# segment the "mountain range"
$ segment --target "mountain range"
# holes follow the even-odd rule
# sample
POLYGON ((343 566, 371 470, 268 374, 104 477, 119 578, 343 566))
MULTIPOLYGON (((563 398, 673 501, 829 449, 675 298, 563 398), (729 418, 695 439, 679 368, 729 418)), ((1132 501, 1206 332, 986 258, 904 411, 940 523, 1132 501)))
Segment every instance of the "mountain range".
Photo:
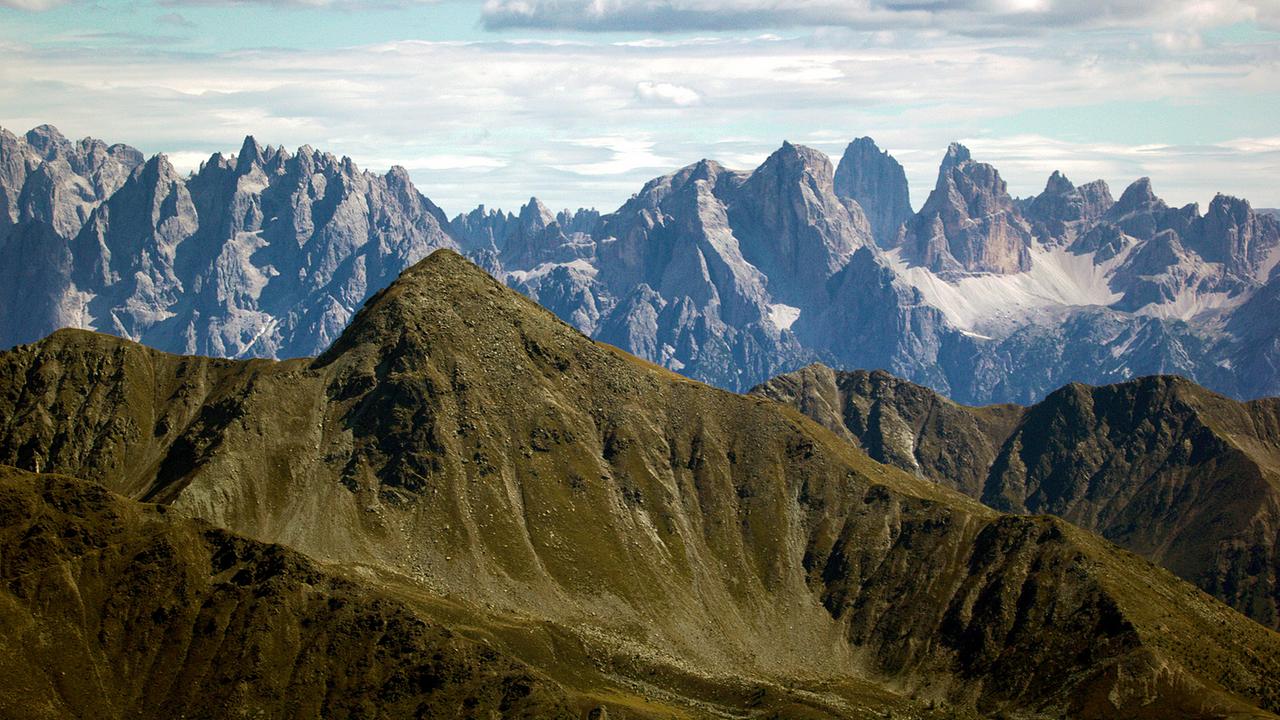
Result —
POLYGON ((89 327, 170 351, 230 357, 298 358, 323 352, 369 297, 434 248, 453 248, 589 335, 686 376, 738 392, 816 361, 845 369, 883 369, 965 403, 1036 402, 1066 383, 1106 384, 1150 374, 1177 374, 1238 400, 1280 394, 1280 282, 1273 273, 1280 255, 1280 221, 1239 199, 1219 194, 1202 214, 1197 206, 1168 207, 1144 177, 1114 197, 1102 180, 1077 186, 1056 171, 1036 197, 1013 198, 995 167, 974 160, 963 145, 947 149, 935 185, 918 211, 913 211, 903 167, 867 137, 852 141, 836 167, 819 151, 786 143, 752 172, 733 171, 707 159, 651 181, 613 213, 552 211, 533 198, 517 214, 479 208, 451 219, 415 189, 402 167, 381 175, 359 170, 353 161, 302 147, 295 154, 247 139, 236 156, 216 155, 185 177, 164 158, 92 140, 72 142, 47 125, 22 135, 0 133, 0 347, 34 341, 60 327, 89 327))
MULTIPOLYGON (((0 354, 0 649, 0 714, 33 717, 417 716, 422 717, 1080 717, 1084 718, 1271 717, 1280 709, 1280 636, 1157 566, 1059 518, 999 513, 932 477, 877 462, 856 446, 854 429, 824 418, 837 432, 772 399, 716 390, 588 337, 450 250, 437 250, 371 297, 320 356, 279 361, 171 355, 116 336, 70 329, 0 354)), ((1030 474, 1008 478, 1000 497, 1032 508, 1037 493, 1014 490, 1055 484, 1030 474)), ((984 415, 993 445, 1019 413, 1006 408, 984 415)))

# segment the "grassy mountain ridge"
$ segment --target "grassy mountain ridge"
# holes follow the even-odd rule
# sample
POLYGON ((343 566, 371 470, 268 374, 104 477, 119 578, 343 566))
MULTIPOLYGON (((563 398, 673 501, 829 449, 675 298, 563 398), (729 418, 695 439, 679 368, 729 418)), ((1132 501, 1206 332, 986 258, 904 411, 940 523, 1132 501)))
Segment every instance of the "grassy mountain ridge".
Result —
POLYGON ((761 386, 755 393, 789 403, 863 448, 875 458, 949 486, 1005 512, 1054 514, 1095 532, 1166 567, 1270 627, 1280 623, 1280 555, 1280 399, 1266 399, 1240 403, 1173 376, 1154 376, 1112 386, 1068 385, 1028 409, 1010 405, 975 408, 954 404, 932 391, 881 372, 838 372, 814 365, 761 386))
POLYGON ((333 348, 314 361, 227 363, 171 356, 105 336, 66 332, 0 356, 0 462, 81 476, 262 541, 284 543, 322 562, 361 567, 390 591, 492 636, 502 649, 565 682, 593 675, 699 714, 768 712, 729 688, 731 678, 776 694, 807 694, 810 711, 855 717, 890 706, 925 715, 931 702, 954 712, 1070 713, 1083 717, 1264 715, 1279 702, 1268 682, 1280 672, 1280 639, 1165 573, 1055 519, 1002 516, 967 497, 879 463, 798 413, 764 399, 738 396, 694 383, 590 340, 452 253, 441 250, 368 302, 333 348))
POLYGON ((324 570, 294 551, 250 541, 209 525, 118 497, 97 485, 58 475, 36 475, 0 466, 0 553, 4 588, 0 593, 0 716, 36 718, 212 718, 254 714, 276 717, 356 716, 361 715, 437 717, 576 717, 560 688, 522 664, 418 617, 403 605, 324 570))

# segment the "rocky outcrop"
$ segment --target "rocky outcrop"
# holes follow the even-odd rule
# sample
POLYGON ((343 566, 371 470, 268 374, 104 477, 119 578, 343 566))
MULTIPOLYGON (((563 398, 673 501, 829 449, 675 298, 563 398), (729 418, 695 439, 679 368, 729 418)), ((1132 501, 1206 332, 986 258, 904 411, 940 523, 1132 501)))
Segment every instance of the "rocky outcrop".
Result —
POLYGON ((1030 228, 994 167, 972 160, 969 149, 954 142, 949 148, 940 168, 937 184, 919 213, 910 219, 902 229, 897 243, 909 261, 943 275, 954 276, 965 273, 1016 273, 1030 269, 1029 249, 1032 239, 1030 228))
POLYGON ((1212 200, 1205 215, 1198 219, 1190 234, 1191 246, 1206 262, 1221 263, 1227 272, 1265 281, 1280 259, 1280 221, 1271 216, 1254 212, 1247 200, 1218 194, 1212 200))
POLYGON ((815 366, 771 380, 753 392, 790 404, 865 449, 872 457, 965 493, 1005 512, 1056 515, 1097 533, 1165 567, 1269 627, 1280 627, 1280 536, 1275 531, 1280 514, 1280 402, 1271 400, 1237 403, 1176 377, 1150 377, 1105 387, 1067 385, 1030 408, 1009 405, 966 408, 927 389, 880 372, 839 372, 815 366))
MULTIPOLYGON (((260 542, 281 542, 425 613, 439 613, 488 643, 490 668, 504 672, 506 656, 615 710, 665 717, 744 715, 855 717, 876 713, 945 717, 952 714, 1117 717, 1259 712, 1280 702, 1269 680, 1280 671, 1280 637, 1152 566, 1058 519, 1001 515, 957 493, 880 464, 806 419, 765 399, 732 395, 682 378, 585 337, 448 250, 420 262, 366 304, 338 341, 316 360, 231 361, 169 356, 117 338, 70 330, 0 356, 0 461, 90 477, 119 492, 160 502, 175 516, 193 516, 260 542)), ((293 635, 292 602, 275 604, 281 630, 250 624, 265 668, 326 626, 293 635)), ((333 657, 378 689, 381 668, 411 667, 417 647, 390 644, 373 664, 344 649, 333 657)), ((148 618, 184 628, 185 605, 148 618)), ((233 575, 269 600, 274 597, 238 567, 233 575)), ((23 593, 5 607, 30 608, 43 593, 23 593)), ((272 566, 281 584, 291 575, 286 557, 272 566)), ((57 577, 94 578, 102 565, 57 577)), ((92 616, 76 605, 71 627, 92 616)))
POLYGON ((1090 229, 1115 204, 1105 181, 1099 180, 1077 187, 1062 173, 1055 171, 1048 180, 1044 191, 1027 202, 1023 212, 1031 227, 1033 235, 1042 242, 1068 245, 1074 242, 1081 232, 1090 229))
POLYGON ((838 196, 855 200, 866 215, 873 235, 878 245, 888 248, 896 244, 900 227, 913 213, 910 203, 909 189, 904 169, 888 152, 880 150, 872 138, 862 137, 850 142, 842 156, 834 174, 834 189, 838 196))
POLYGON ((857 204, 844 201, 835 194, 831 161, 818 151, 784 142, 783 146, 747 177, 730 199, 729 216, 741 245, 743 257, 768 278, 770 293, 777 301, 798 306, 809 305, 819 298, 824 283, 845 264, 856 249, 873 243, 867 219, 857 204))

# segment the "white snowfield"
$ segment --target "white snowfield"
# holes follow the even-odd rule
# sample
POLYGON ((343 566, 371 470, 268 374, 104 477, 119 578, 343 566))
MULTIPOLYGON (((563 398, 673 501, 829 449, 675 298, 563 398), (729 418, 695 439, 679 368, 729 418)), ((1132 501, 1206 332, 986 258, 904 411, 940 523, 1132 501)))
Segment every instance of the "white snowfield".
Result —
POLYGON ((768 305, 768 316, 771 322, 780 330, 788 330, 800 316, 801 310, 796 307, 778 303, 768 305))
POLYGON ((1063 248, 1032 247, 1031 252, 1031 270, 1012 275, 982 274, 948 282, 924 267, 910 267, 902 257, 900 248, 885 253, 898 276, 921 293, 926 303, 941 310, 950 322, 962 331, 985 336, 1001 334, 1034 319, 1034 314, 1045 309, 1054 308, 1110 305, 1121 299, 1122 294, 1112 290, 1109 279, 1115 268, 1124 262, 1128 250, 1102 263, 1095 264, 1095 253, 1075 254, 1063 248))
POLYGON ((557 268, 564 267, 580 272, 592 277, 596 276, 598 272, 597 268, 586 259, 577 259, 566 263, 543 262, 531 270, 513 270, 505 272, 505 278, 519 282, 526 282, 544 277, 557 268))

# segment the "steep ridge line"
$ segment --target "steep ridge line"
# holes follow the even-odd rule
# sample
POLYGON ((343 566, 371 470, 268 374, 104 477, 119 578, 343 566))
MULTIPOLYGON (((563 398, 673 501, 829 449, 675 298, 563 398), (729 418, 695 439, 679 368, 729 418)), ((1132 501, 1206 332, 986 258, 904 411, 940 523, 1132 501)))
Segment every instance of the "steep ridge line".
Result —
POLYGON ((710 389, 591 340, 450 251, 436 251, 367 303, 331 349, 313 361, 219 361, 171 356, 108 336, 68 331, 0 355, 0 462, 77 475, 261 541, 284 543, 322 562, 359 567, 389 592, 471 628, 488 628, 502 651, 529 663, 577 693, 573 678, 622 678, 698 702, 713 700, 735 678, 819 694, 828 713, 858 716, 886 706, 927 713, 1008 712, 1089 717, 1266 715, 1279 701, 1269 680, 1280 671, 1280 638, 1163 571, 1054 518, 1003 516, 962 495, 878 463, 810 420, 773 402, 710 389))

